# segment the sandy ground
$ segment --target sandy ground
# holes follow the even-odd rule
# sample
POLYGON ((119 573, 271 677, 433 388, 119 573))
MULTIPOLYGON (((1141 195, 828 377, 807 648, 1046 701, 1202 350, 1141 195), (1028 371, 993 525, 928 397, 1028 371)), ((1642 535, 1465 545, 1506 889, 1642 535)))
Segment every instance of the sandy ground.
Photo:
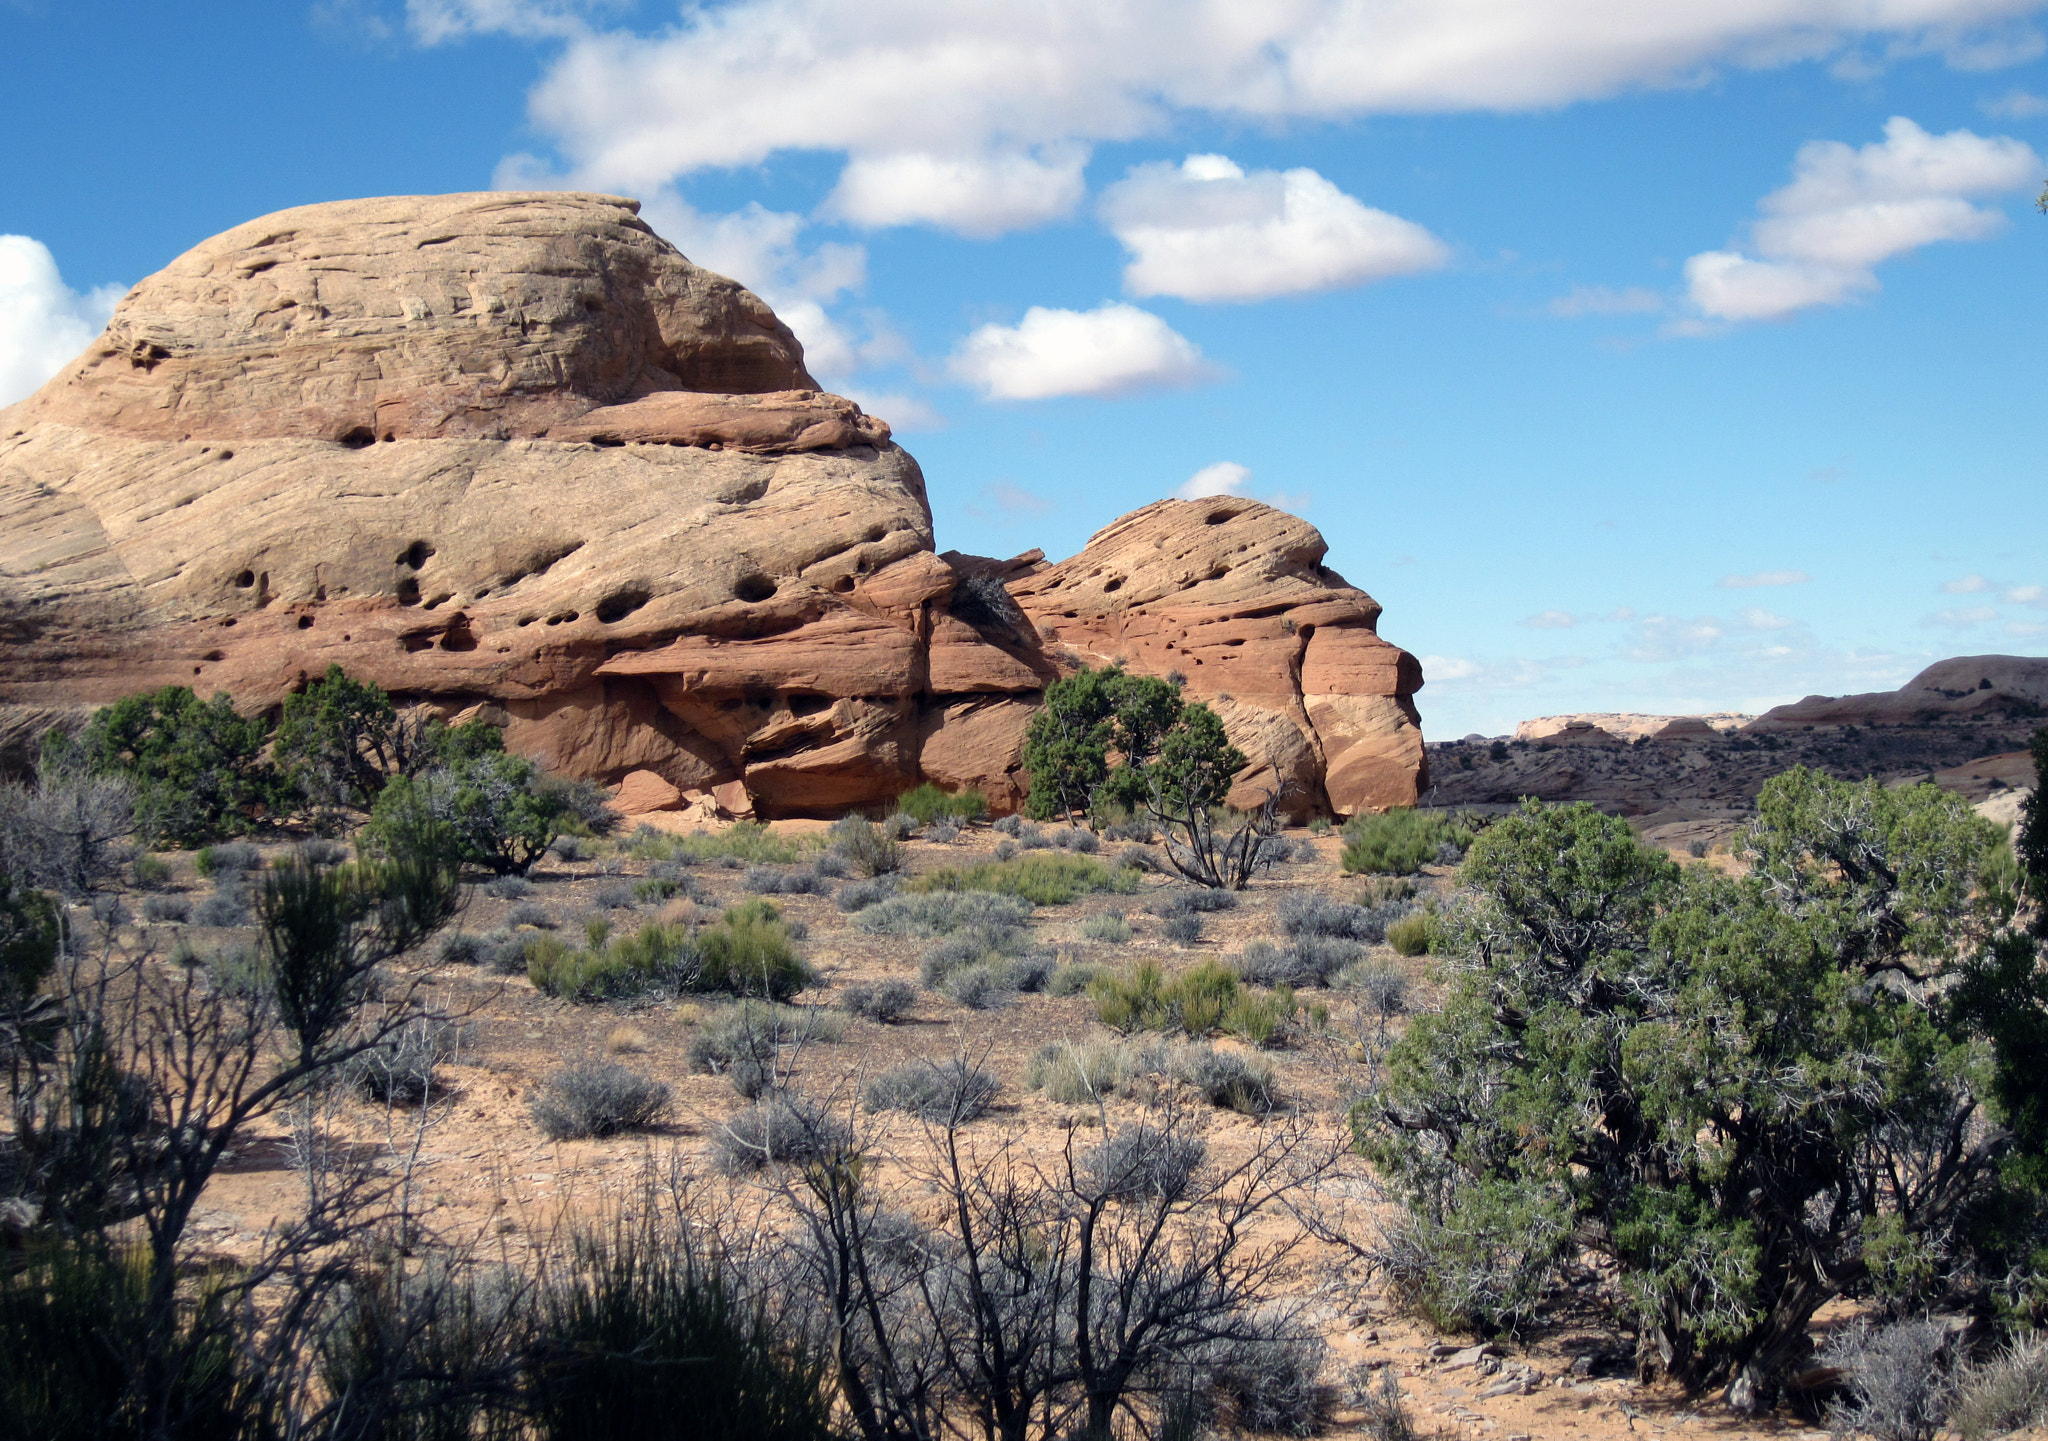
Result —
MULTIPOLYGON (((745 1104, 723 1077, 692 1073, 685 1053, 705 1001, 580 1005, 545 998, 522 976, 496 976, 466 965, 432 970, 425 994, 431 1005, 468 1018, 458 1061, 443 1070, 445 1097, 420 1135, 415 1112, 350 1101, 336 1117, 338 1129, 380 1153, 388 1171, 417 1144, 416 1189, 430 1233, 518 1258, 565 1214, 625 1193, 654 1165, 709 1170, 703 1154, 718 1123, 745 1104), (667 1123, 654 1132, 605 1140, 547 1141, 528 1108, 537 1083, 566 1059, 607 1054, 670 1085, 674 1101, 667 1123)), ((1289 1282, 1324 1317, 1330 1337, 1331 1435, 1356 1434, 1362 1418, 1345 1397, 1364 1367, 1393 1366, 1422 1430, 1516 1438, 1823 1435, 1790 1418, 1743 1421, 1711 1400, 1633 1383, 1629 1340, 1596 1312, 1563 1296, 1524 1343, 1505 1343, 1475 1365, 1463 1352, 1471 1338, 1439 1336, 1398 1313, 1340 1253, 1302 1250, 1289 1282)), ((973 1011, 923 990, 913 1016, 892 1026, 851 1019, 842 1043, 810 1045, 799 1058, 798 1081, 810 1095, 857 1096, 861 1078, 916 1057, 946 1060, 965 1050, 1004 1082, 996 1109, 967 1129, 975 1143, 1056 1155, 1074 1127, 1099 1121, 1025 1089, 1026 1061, 1047 1041, 1107 1034, 1084 997, 1021 996, 1001 1010, 973 1011)), ((1273 909, 1280 896, 1309 887, 1351 900, 1362 884, 1339 873, 1337 837, 1314 838, 1314 857, 1282 867, 1247 894, 1239 910, 1207 916, 1204 940, 1190 948, 1167 943, 1145 906, 1174 883, 1154 875, 1137 896, 1093 896, 1037 912, 1037 939, 1067 958, 1113 963, 1152 957, 1171 970, 1282 933, 1273 909), (1136 934, 1127 945, 1083 941, 1081 923, 1104 908, 1125 912, 1136 934)), ((291 1214, 303 1197, 303 1178, 290 1167, 283 1125, 271 1122, 251 1137, 207 1194, 191 1233, 199 1249, 229 1256, 252 1248, 273 1219, 291 1214)), ((1331 1006, 1330 1028, 1273 1053, 1288 1112, 1337 1137, 1348 1098, 1363 1077, 1352 1036, 1370 1024, 1347 992, 1308 992, 1301 999, 1331 1006)), ((827 897, 777 896, 776 902, 811 929, 801 949, 823 978, 799 1003, 827 1007, 844 984, 891 977, 916 982, 923 940, 866 936, 827 897)), ((602 885, 646 873, 646 864, 614 854, 567 865, 551 858, 535 871, 533 897, 576 939, 602 885)), ((915 839, 906 846, 911 873, 986 858, 1000 837, 978 827, 948 845, 915 839)), ((912 1156, 925 1144, 921 1123, 899 1114, 864 1118, 882 1155, 912 1156)), ((1255 1140, 1257 1121, 1221 1110, 1202 1115, 1212 1154, 1225 1156, 1255 1140)), ((160 924, 140 930, 166 954, 180 931, 199 952, 250 941, 253 934, 160 924)), ((458 928, 479 934, 499 925, 511 903, 472 890, 458 928)), ((743 899, 742 871, 699 867, 690 870, 715 906, 743 899)), ((1412 1003, 1429 1002, 1428 962, 1378 948, 1378 958, 1413 975, 1412 1003)), ((185 857, 170 858, 195 901, 207 891, 185 857)), ((1111 1124, 1136 1116, 1138 1102, 1111 1102, 1111 1124)), ((658 913, 610 912, 621 927, 658 913)), ((1447 871, 1423 876, 1424 888, 1444 888, 1447 871)))

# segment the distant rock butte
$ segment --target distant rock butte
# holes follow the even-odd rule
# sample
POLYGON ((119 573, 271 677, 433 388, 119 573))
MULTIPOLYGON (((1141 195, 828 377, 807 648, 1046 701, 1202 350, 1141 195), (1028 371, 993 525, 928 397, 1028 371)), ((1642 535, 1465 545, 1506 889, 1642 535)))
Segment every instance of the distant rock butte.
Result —
POLYGON ((1290 810, 1351 812, 1413 802, 1425 779, 1415 659, 1376 636, 1377 603, 1323 566, 1325 542, 1306 522, 1246 499, 1160 502, 1110 525, 1066 563, 937 555, 918 464, 850 400, 818 391, 793 334, 749 291, 693 265, 639 221, 635 201, 577 193, 492 193, 337 202, 265 216, 203 243, 127 295, 101 338, 33 397, 0 413, 0 755, 81 708, 170 682, 268 707, 334 662, 408 700, 500 723, 511 747, 612 785, 630 811, 822 816, 879 804, 924 779, 983 790, 999 811, 1022 800, 1021 738, 1048 682, 1080 666, 1120 658, 1140 673, 1183 673, 1252 760, 1234 794, 1242 803, 1284 783, 1290 810), (968 576, 996 577, 1016 599, 992 607, 968 576))
POLYGON ((1756 718, 1745 714, 1720 712, 1695 715, 1659 715, 1635 713, 1581 713, 1540 717, 1518 723, 1513 738, 1526 741, 1613 740, 1633 741, 1644 737, 1678 739, 1722 733, 1736 729, 1756 718), (1588 728, 1602 734, 1593 736, 1588 728))
POLYGON ((1948 659, 1931 665, 1896 690, 1839 697, 1814 696, 1770 710, 1744 728, 1760 733, 1816 726, 1925 724, 1943 719, 2048 713, 2048 658, 1994 655, 1948 659))

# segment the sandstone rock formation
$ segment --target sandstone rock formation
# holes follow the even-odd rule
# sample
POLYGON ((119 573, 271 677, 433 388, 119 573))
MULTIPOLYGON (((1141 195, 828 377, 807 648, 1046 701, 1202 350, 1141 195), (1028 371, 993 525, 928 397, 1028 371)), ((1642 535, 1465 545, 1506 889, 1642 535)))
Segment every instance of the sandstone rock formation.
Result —
POLYGON ((758 298, 691 264, 638 220, 636 202, 592 194, 490 194, 341 202, 280 212, 205 242, 129 293, 101 338, 31 399, 0 413, 0 744, 21 741, 66 711, 173 682, 268 707, 333 661, 406 699, 499 722, 511 747, 617 786, 630 810, 718 804, 730 813, 827 814, 883 802, 925 778, 984 790, 999 811, 1020 801, 1022 730, 1048 682, 1077 665, 1121 655, 1142 672, 1183 671, 1253 759, 1241 795, 1288 781, 1293 809, 1350 811, 1413 802, 1423 770, 1415 661, 1374 634, 1378 605, 1321 565, 1325 543, 1306 523, 1250 501, 1163 502, 1116 523, 1064 565, 936 556, 922 474, 880 421, 815 387, 795 339, 758 298))

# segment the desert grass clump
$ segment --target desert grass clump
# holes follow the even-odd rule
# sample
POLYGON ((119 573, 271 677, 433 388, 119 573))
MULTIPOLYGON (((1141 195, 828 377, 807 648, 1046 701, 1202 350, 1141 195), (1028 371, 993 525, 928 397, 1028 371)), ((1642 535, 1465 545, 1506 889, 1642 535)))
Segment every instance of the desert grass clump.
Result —
POLYGON ((860 816, 848 816, 833 824, 828 839, 829 848, 841 855, 857 874, 866 878, 895 873, 903 867, 903 852, 900 842, 874 823, 860 816))
POLYGON ((460 1029, 444 1019, 420 1016, 378 1044, 356 1055, 342 1069, 342 1079, 370 1100, 389 1105, 419 1106, 436 1094, 439 1067, 456 1055, 460 1029))
POLYGON ((1123 913, 1116 911, 1104 911, 1088 917, 1081 927, 1081 934, 1085 939, 1106 944, 1124 945, 1131 939, 1133 932, 1128 920, 1123 913))
POLYGON ((156 923, 182 923, 189 920, 193 909, 190 900, 185 896, 173 894, 148 895, 143 902, 143 913, 145 920, 156 923))
POLYGON ((894 876, 881 876, 869 880, 850 882, 839 889, 836 900, 839 909, 846 912, 860 912, 892 897, 897 893, 897 882, 894 876))
POLYGON ((1090 1191, 1108 1198, 1127 1201, 1148 1197, 1176 1200, 1185 1193, 1206 1157, 1206 1143, 1200 1138, 1177 1129, 1139 1124, 1122 1127, 1080 1158, 1080 1170, 1090 1191))
POLYGON ((530 896, 534 889, 532 882, 517 874, 507 874, 494 877, 480 887, 485 894, 495 899, 518 901, 530 896))
POLYGON ((1992 1436, 2048 1426, 2048 1337, 2032 1333, 2018 1337, 1991 1358, 1962 1372, 1948 1408, 1948 1425, 1965 1441, 1985 1441, 1992 1436))
POLYGON ((1230 962, 1234 971, 1245 984, 1270 987, 1315 988, 1331 986, 1342 972, 1360 959, 1364 952, 1357 943, 1334 937, 1303 935, 1280 947, 1268 941, 1253 941, 1230 962))
POLYGON ((1029 923, 1033 911, 1030 903, 1019 898, 982 891, 940 891, 894 896, 861 911, 854 921, 855 928, 869 934, 935 938, 973 927, 1021 927, 1029 923))
POLYGON ((836 1043, 844 1038, 845 1019, 837 1014, 753 1000, 744 1000, 705 1015, 686 1052, 692 1069, 726 1077, 739 1093, 752 1099, 778 1087, 783 1077, 782 1054, 811 1042, 836 1043))
POLYGON ((1139 885, 1135 872, 1111 868, 1092 857, 1058 853, 1033 854, 966 867, 945 867, 913 879, 905 889, 916 892, 977 890, 1013 895, 1037 905, 1062 905, 1090 892, 1134 893, 1139 885))
POLYGON ((483 938, 477 935, 458 931, 450 934, 443 939, 437 953, 437 961, 443 965, 479 965, 485 960, 486 950, 483 938))
POLYGON ((1200 942, 1203 932, 1203 922, 1200 914, 1191 912, 1167 916, 1161 923, 1160 932, 1165 939, 1179 946, 1190 947, 1200 942))
POLYGON ((1091 983, 1104 972, 1105 967, 1091 962, 1070 961, 1057 965, 1049 977, 1045 988, 1048 995, 1066 997, 1084 994, 1091 983))
POLYGON ((636 886, 626 882, 610 882, 600 887, 593 896, 592 905, 601 910, 634 909, 641 901, 636 886))
POLYGON ((726 1175, 742 1175, 779 1165, 807 1166, 852 1158, 855 1141, 849 1126, 817 1104, 799 1096, 780 1095, 762 1100, 726 1120, 713 1134, 711 1154, 714 1167, 726 1175))
POLYGON ((1163 918, 1170 918, 1183 915, 1222 912, 1236 909, 1240 902, 1239 893, 1230 890, 1180 886, 1169 891, 1166 896, 1149 907, 1152 913, 1163 918))
POLYGON ((625 842, 627 851, 647 861, 673 862, 685 865, 728 864, 733 868, 769 864, 793 864, 802 859, 802 847, 796 839, 777 833, 759 822, 742 821, 717 834, 700 831, 684 837, 644 826, 625 842))
POLYGON ((1342 860, 1343 871, 1354 874, 1414 875, 1426 864, 1455 864, 1469 847, 1477 828, 1471 816, 1410 808, 1356 817, 1343 828, 1346 844, 1342 860))
POLYGON ((838 1000, 840 1008, 851 1015, 880 1024, 893 1024, 900 1021, 914 1009, 917 998, 917 988, 902 980, 887 980, 878 983, 849 985, 841 990, 838 1000))
POLYGON ((1102 1023, 1126 1035, 1139 1031, 1177 1032, 1199 1037, 1221 1029, 1258 1045, 1269 1044, 1279 1033, 1297 1009, 1291 991, 1282 986, 1262 995, 1247 991, 1228 967, 1210 959, 1168 978, 1155 963, 1143 962, 1122 972, 1105 972, 1089 984, 1087 992, 1102 1023))
POLYGON ((1418 957, 1428 954, 1433 944, 1434 927, 1431 917, 1422 913, 1413 913, 1390 923, 1385 929, 1385 941, 1399 954, 1405 957, 1418 957))
POLYGON ((937 1125, 964 1125, 980 1118, 990 1108, 1001 1088, 995 1076, 959 1056, 947 1062, 919 1061, 891 1069, 869 1080, 862 1092, 863 1105, 871 1112, 900 1111, 937 1125))
POLYGON ((237 885, 217 889, 193 910, 191 918, 195 925, 219 928, 236 928, 251 925, 253 918, 246 895, 237 885))
POLYGON ((1234 1429, 1246 1434, 1306 1437, 1320 1430, 1322 1399, 1319 1377, 1329 1353, 1325 1338, 1294 1308, 1270 1303, 1242 1318, 1213 1361, 1212 1384, 1227 1402, 1234 1429))
POLYGON ((1277 1102, 1277 1087, 1274 1066, 1263 1057, 1205 1046, 1191 1046, 1174 1058, 1174 1076, 1203 1096, 1210 1104, 1248 1115, 1261 1115, 1271 1111, 1277 1102))
POLYGON ((1837 1436, 1861 1432, 1882 1441, 1933 1441, 1946 1416, 1950 1388, 1945 1366, 1948 1336, 1941 1323, 1921 1319, 1873 1327, 1866 1323, 1851 1325, 1822 1350, 1820 1361, 1841 1371, 1846 1395, 1831 1408, 1829 1419, 1837 1436))
POLYGON ((130 862, 130 873, 133 883, 137 888, 145 891, 159 889, 169 884, 172 878, 172 866, 160 857, 147 851, 139 851, 130 862))
POLYGON ((898 813, 910 816, 918 825, 928 827, 943 819, 966 823, 978 822, 986 817, 988 810, 987 798, 981 792, 969 790, 950 794, 932 782, 926 782, 899 797, 896 808, 898 813))
POLYGON ((830 894, 831 888, 828 879, 811 870, 787 871, 768 866, 758 866, 747 869, 742 879, 742 888, 753 894, 830 894))
POLYGON ((1100 848, 1100 840, 1094 831, 1080 827, 1054 828, 1050 836, 1051 845, 1056 849, 1083 854, 1095 854, 1100 848))
POLYGON ((1084 1041, 1061 1041, 1042 1047, 1027 1064, 1024 1081, 1029 1089, 1042 1092, 1049 1100, 1066 1105, 1088 1105, 1131 1092, 1145 1080, 1166 1074, 1165 1050, 1159 1044, 1117 1039, 1100 1038, 1084 1041))
POLYGON ((507 912, 504 919, 505 925, 512 928, 525 927, 547 930, 554 929, 558 924, 557 918, 544 906, 534 901, 523 901, 512 906, 507 912))
POLYGON ((610 1136, 624 1131, 645 1129, 655 1124, 668 1106, 671 1092, 666 1085, 632 1071, 616 1062, 583 1060, 558 1069, 545 1079, 530 1103, 536 1123, 551 1140, 610 1136))
POLYGON ((1331 937, 1369 943, 1383 940, 1385 919, 1376 908, 1344 903, 1318 893, 1306 892, 1284 896, 1276 909, 1284 932, 1290 937, 1311 936, 1331 937))
POLYGON ((226 875, 239 875, 259 868, 262 863, 261 854, 255 846, 246 842, 228 842, 203 847, 194 856, 195 869, 199 875, 209 879, 226 875))

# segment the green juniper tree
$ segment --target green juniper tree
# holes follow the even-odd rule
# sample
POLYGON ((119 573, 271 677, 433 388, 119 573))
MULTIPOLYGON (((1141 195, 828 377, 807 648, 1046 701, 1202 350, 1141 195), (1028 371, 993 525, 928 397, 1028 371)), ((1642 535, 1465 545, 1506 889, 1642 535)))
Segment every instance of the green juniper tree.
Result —
POLYGON ((1461 873, 1463 917, 1446 929, 1459 965, 1441 1011, 1420 1017, 1389 1055, 1386 1086, 1356 1114, 1362 1144, 1413 1210, 1395 1257, 1409 1291, 1446 1321, 1510 1327, 1528 1315, 1548 1271, 1571 1251, 1590 1250, 1613 1261, 1638 1322, 1641 1361, 1695 1390, 1721 1385, 1739 1410, 1766 1405, 1808 1352, 1808 1322, 1835 1297, 1878 1297, 1899 1305, 1982 1290, 1989 1276, 1971 1227, 2030 1181, 2000 1163, 2015 1151, 2014 1114, 1998 1100, 1999 1038, 1976 1011, 1947 998, 1984 939, 1975 889, 1998 840, 1994 829, 1931 785, 1893 791, 1796 770, 1770 781, 1738 848, 1751 867, 1740 877, 1674 864, 1592 807, 1527 804, 1476 839, 1461 873))
POLYGON ((1248 816, 1233 816, 1222 810, 1235 777, 1248 760, 1229 740, 1220 717, 1207 705, 1185 701, 1174 682, 1129 674, 1114 666, 1080 673, 1048 686, 1045 705, 1028 728, 1023 761, 1031 782, 1026 811, 1037 819, 1072 818, 1112 808, 1148 813, 1163 832, 1167 860, 1183 878, 1208 887, 1242 889, 1276 851, 1278 793, 1248 816))

